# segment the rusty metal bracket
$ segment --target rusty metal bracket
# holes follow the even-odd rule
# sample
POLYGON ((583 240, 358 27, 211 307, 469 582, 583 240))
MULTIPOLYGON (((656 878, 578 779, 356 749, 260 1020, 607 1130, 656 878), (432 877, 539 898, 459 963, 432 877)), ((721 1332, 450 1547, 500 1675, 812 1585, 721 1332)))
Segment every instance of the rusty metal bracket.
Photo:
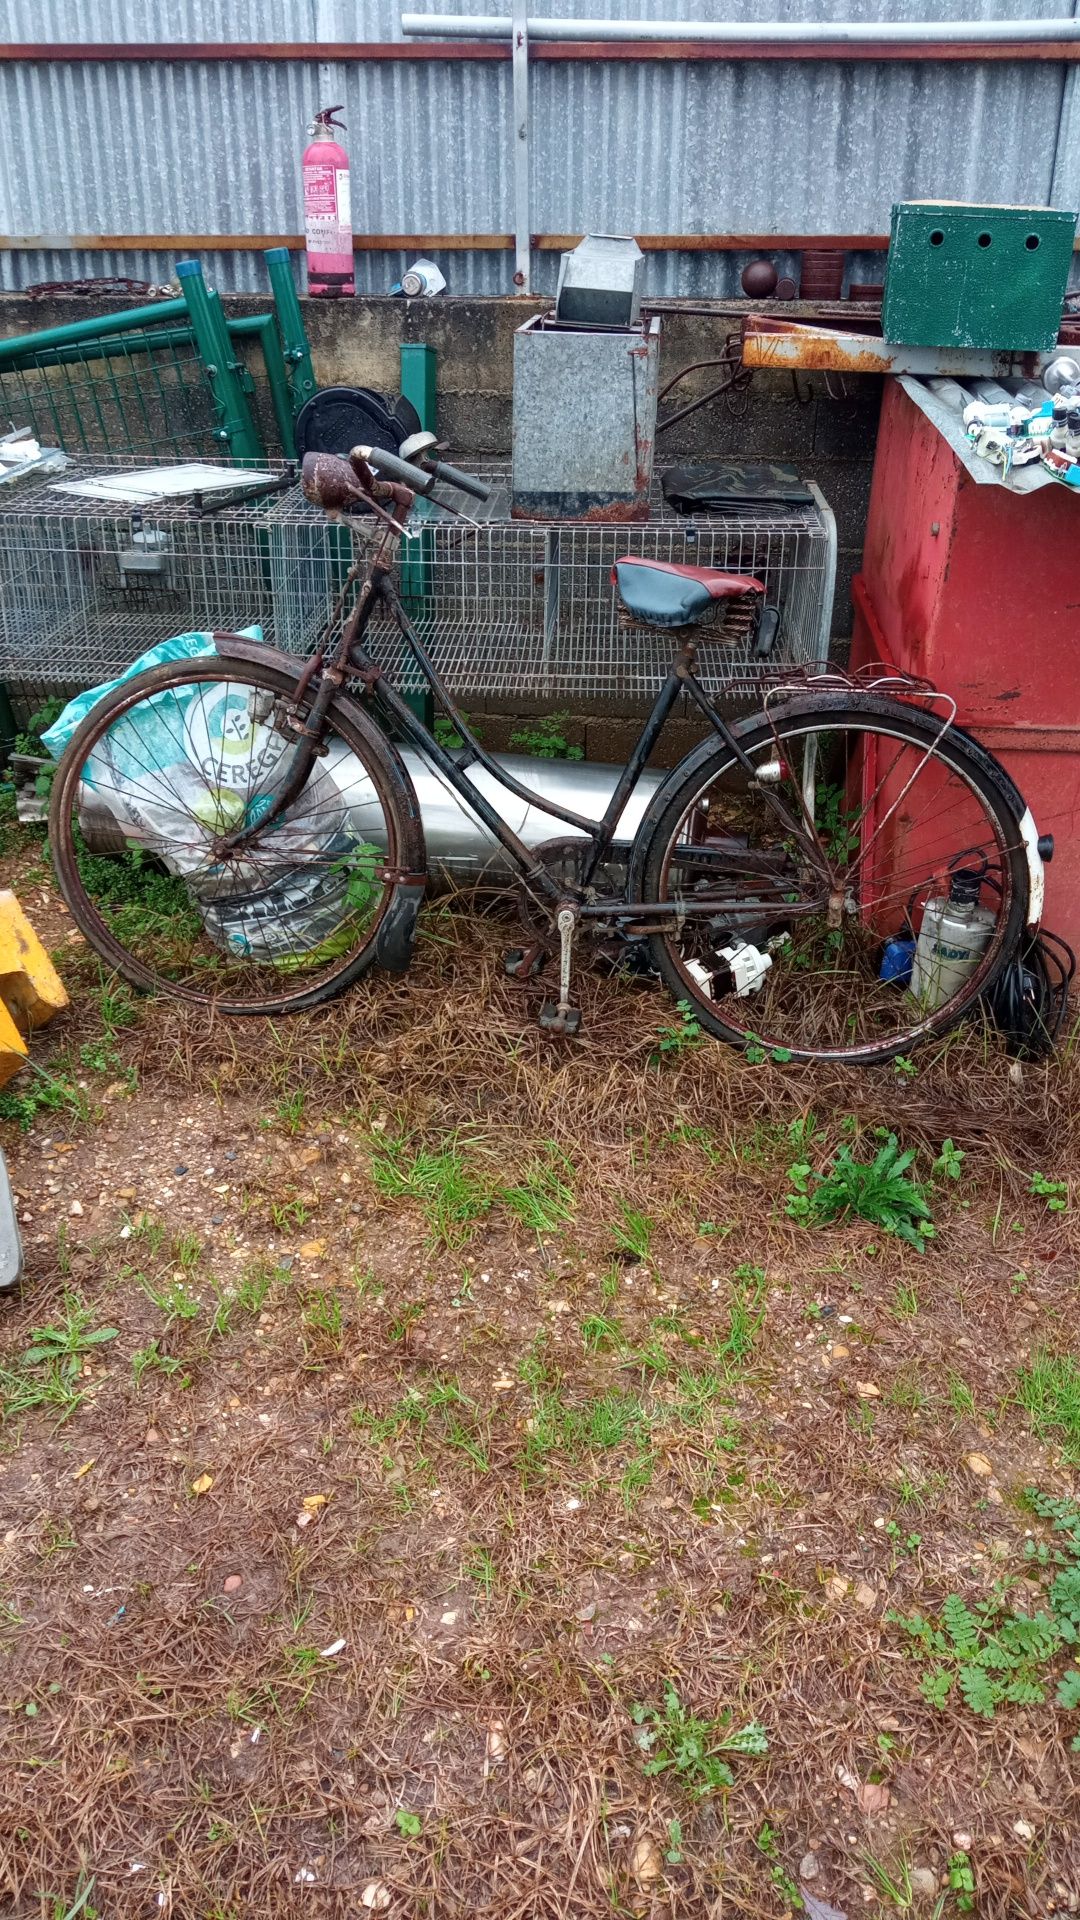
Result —
POLYGON ((888 342, 878 335, 810 324, 773 315, 750 314, 743 323, 742 360, 745 368, 790 372, 800 370, 844 374, 866 373, 879 375, 908 373, 920 376, 952 376, 962 378, 1036 377, 1054 354, 999 352, 972 349, 925 347, 888 342))

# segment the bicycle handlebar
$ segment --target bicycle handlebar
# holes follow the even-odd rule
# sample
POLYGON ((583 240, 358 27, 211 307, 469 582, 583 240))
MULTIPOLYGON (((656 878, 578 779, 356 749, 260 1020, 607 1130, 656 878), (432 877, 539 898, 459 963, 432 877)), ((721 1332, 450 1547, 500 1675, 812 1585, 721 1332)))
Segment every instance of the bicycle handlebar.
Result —
POLYGON ((490 499, 492 492, 491 486, 448 463, 436 460, 432 464, 437 479, 481 501, 490 499))
POLYGON ((436 483, 440 480, 482 501, 489 499, 492 489, 484 482, 444 462, 432 461, 428 467, 421 468, 395 454, 382 449, 363 446, 354 449, 375 471, 384 476, 401 482, 420 495, 429 495, 436 483))

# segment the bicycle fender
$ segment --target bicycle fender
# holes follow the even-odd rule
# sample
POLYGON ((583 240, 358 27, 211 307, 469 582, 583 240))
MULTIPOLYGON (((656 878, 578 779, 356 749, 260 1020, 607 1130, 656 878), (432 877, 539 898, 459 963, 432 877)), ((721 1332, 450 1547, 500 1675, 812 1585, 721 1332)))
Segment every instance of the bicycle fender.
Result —
MULTIPOLYGON (((374 725, 369 713, 346 687, 335 693, 334 702, 358 731, 369 735, 374 731, 382 751, 391 764, 400 786, 397 796, 408 826, 418 828, 421 834, 418 851, 415 840, 407 855, 410 867, 422 870, 425 865, 419 804, 407 769, 391 740, 374 725)), ((247 636, 227 631, 215 631, 212 636, 219 657, 265 664, 297 683, 307 661, 247 636)))
POLYGON ((375 963, 389 973, 402 974, 408 970, 414 946, 417 918, 426 893, 426 879, 417 876, 397 884, 376 934, 375 945, 375 963))

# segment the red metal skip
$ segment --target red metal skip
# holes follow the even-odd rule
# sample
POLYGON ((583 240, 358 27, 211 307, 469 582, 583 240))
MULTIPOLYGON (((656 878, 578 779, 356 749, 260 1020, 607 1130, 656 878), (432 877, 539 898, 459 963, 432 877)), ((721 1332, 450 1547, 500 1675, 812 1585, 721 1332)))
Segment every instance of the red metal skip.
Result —
POLYGON ((894 379, 886 381, 861 573, 854 582, 853 667, 875 659, 930 679, 958 700, 958 719, 1003 761, 1030 807, 1040 831, 1055 835, 1055 856, 1047 872, 1046 923, 1080 947, 1080 502, 1070 489, 1047 487, 1027 496, 975 482, 938 432, 894 379))

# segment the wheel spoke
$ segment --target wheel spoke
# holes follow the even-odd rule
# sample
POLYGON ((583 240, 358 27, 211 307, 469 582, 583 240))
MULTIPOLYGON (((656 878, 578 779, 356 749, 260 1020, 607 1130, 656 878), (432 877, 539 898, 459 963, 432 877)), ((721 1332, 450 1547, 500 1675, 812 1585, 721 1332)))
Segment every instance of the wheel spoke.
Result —
POLYGON ((396 864, 400 829, 377 761, 362 740, 328 719, 322 751, 300 795, 260 836, 258 823, 289 773, 296 744, 276 717, 284 685, 269 668, 227 668, 192 662, 164 678, 157 673, 117 689, 94 710, 94 727, 56 777, 53 826, 58 875, 77 923, 100 955, 138 984, 233 1009, 287 1008, 291 1002, 326 996, 365 965, 391 890, 381 873, 396 864), (231 853, 228 837, 242 826, 245 844, 231 853))
POLYGON ((976 998, 1000 960, 1016 901, 1019 837, 1009 804, 974 774, 971 759, 940 728, 898 706, 896 720, 838 713, 786 721, 781 715, 750 754, 758 771, 767 759, 780 762, 768 782, 719 755, 688 800, 650 862, 658 900, 676 907, 676 926, 659 937, 672 990, 696 1004, 715 1031, 805 1056, 887 1057, 946 1024, 976 998), (801 835, 784 834, 776 794, 790 803, 798 799, 832 877, 825 882, 801 835))

